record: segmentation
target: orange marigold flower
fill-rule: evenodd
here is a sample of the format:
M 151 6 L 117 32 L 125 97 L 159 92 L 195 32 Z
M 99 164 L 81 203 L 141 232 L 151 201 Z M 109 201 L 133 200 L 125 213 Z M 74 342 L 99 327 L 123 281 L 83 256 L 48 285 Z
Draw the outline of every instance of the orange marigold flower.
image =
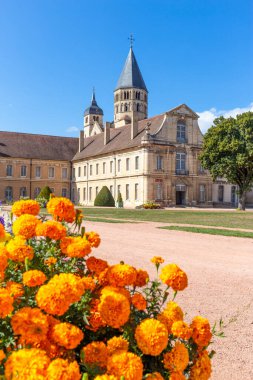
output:
M 106 368 L 107 364 L 108 354 L 106 345 L 102 342 L 96 341 L 94 341 L 83 347 L 82 351 L 81 356 L 83 355 L 83 362 L 90 365 L 94 365 L 98 366 L 102 368 Z
M 79 380 L 81 377 L 80 369 L 77 362 L 76 361 L 70 362 L 67 360 L 59 358 L 57 358 L 50 363 L 47 369 L 47 375 L 46 379 L 49 380 Z
M 39 289 L 36 296 L 36 300 L 39 307 L 44 310 L 49 314 L 62 316 L 66 312 L 71 304 L 79 301 L 85 290 L 81 278 L 70 273 L 63 273 L 54 276 L 46 285 L 42 285 Z
M 69 199 L 62 197 L 53 197 L 47 204 L 47 209 L 49 213 L 53 215 L 54 219 L 61 222 L 61 221 L 65 221 L 69 223 L 72 223 L 75 219 L 76 214 L 75 212 L 74 205 Z
M 93 273 L 95 273 L 95 275 L 99 276 L 101 272 L 103 272 L 107 267 L 108 269 L 108 265 L 107 261 L 100 259 L 97 258 L 93 256 L 91 256 L 86 260 L 86 264 L 89 271 Z
M 138 268 L 137 273 L 136 279 L 133 285 L 138 287 L 142 287 L 146 285 L 149 280 L 149 276 L 147 272 L 145 270 L 139 269 Z
M 5 236 L 5 230 L 3 224 L 0 223 L 0 238 L 4 238 Z
M 114 375 L 119 378 L 122 376 L 124 377 L 124 380 L 142 380 L 143 372 L 143 365 L 142 361 L 140 357 L 130 352 L 124 352 L 117 354 L 113 355 L 108 359 L 107 370 L 108 374 Z
M 151 260 L 151 262 L 157 265 L 157 264 L 161 264 L 164 263 L 164 259 L 162 257 L 158 256 L 154 256 Z
M 21 200 L 15 202 L 12 207 L 12 213 L 18 217 L 24 214 L 28 214 L 33 215 L 35 216 L 39 214 L 40 208 L 40 207 L 37 201 L 33 200 Z
M 160 322 L 164 323 L 168 330 L 169 334 L 171 333 L 171 328 L 174 322 L 178 321 L 183 320 L 183 312 L 182 310 L 176 302 L 172 301 L 170 301 L 165 308 L 162 313 L 160 313 L 157 317 L 157 318 Z
M 157 356 L 165 349 L 168 343 L 168 333 L 167 329 L 164 324 L 159 321 L 155 319 L 146 319 L 141 322 L 137 327 L 135 331 L 135 337 L 138 346 L 143 353 L 147 355 Z
M 92 247 L 97 248 L 100 244 L 101 240 L 99 234 L 95 232 L 92 231 L 90 232 L 85 233 L 85 236 L 86 238 L 89 242 Z
M 75 241 L 75 237 L 71 236 L 67 236 L 63 238 L 62 237 L 60 244 L 60 248 L 62 252 L 62 253 L 66 254 L 67 252 L 67 247 L 72 243 Z
M 135 268 L 129 265 L 125 264 L 118 264 L 111 266 L 108 270 L 108 278 L 110 285 L 118 287 L 123 287 L 129 285 L 133 285 L 136 280 L 137 274 L 137 272 Z
M 57 260 L 58 259 L 54 257 L 50 257 L 44 260 L 45 265 L 50 266 L 56 264 Z
M 29 287 L 35 287 L 43 284 L 47 279 L 46 275 L 41 271 L 37 270 L 31 270 L 23 273 L 23 284 Z
M 186 378 L 182 372 L 172 372 L 170 375 L 170 380 L 186 380 Z
M 158 372 L 152 372 L 154 373 L 147 374 L 145 378 L 145 380 L 164 380 L 164 377 Z
M 210 325 L 208 320 L 200 316 L 196 316 L 193 320 L 190 326 L 191 327 L 193 331 L 192 336 L 193 339 L 197 345 L 203 347 L 208 345 L 212 336 L 212 334 L 210 330 Z
M 59 323 L 54 326 L 52 332 L 51 336 L 54 341 L 61 346 L 62 346 L 68 349 L 73 349 L 77 347 L 80 343 L 84 336 L 83 332 L 76 326 L 72 324 L 65 322 L 63 323 Z
M 0 362 L 2 362 L 6 357 L 5 353 L 4 352 L 1 348 L 0 351 Z
M 48 321 L 47 316 L 43 314 L 39 308 L 24 307 L 18 310 L 11 320 L 11 324 L 13 331 L 15 335 L 21 335 L 21 342 L 27 344 L 31 344 L 39 342 L 46 338 L 48 330 Z
M 88 319 L 89 325 L 86 325 L 86 328 L 93 331 L 97 331 L 100 327 L 102 327 L 106 326 L 106 322 L 102 319 L 99 311 L 98 310 L 99 300 L 97 299 L 93 299 L 91 303 L 90 315 L 89 315 Z
M 100 297 L 100 302 L 98 306 L 98 310 L 100 313 L 102 319 L 110 326 L 114 328 L 118 328 L 124 325 L 128 321 L 130 313 L 130 304 L 127 298 L 122 294 L 111 291 L 106 293 Z
M 176 291 L 180 291 L 184 290 L 187 286 L 188 285 L 188 281 L 186 273 L 179 268 L 176 264 L 169 264 L 164 267 L 163 268 L 160 275 L 160 278 L 162 281 L 164 283 L 171 287 L 172 287 L 172 289 Z
M 67 247 L 66 251 L 66 255 L 69 257 L 79 257 L 79 258 L 83 257 L 87 255 L 91 252 L 91 248 L 90 243 L 86 240 L 80 237 L 75 237 L 73 241 Z
M 66 234 L 67 232 L 65 227 L 59 222 L 51 220 L 41 223 L 36 227 L 36 235 L 39 236 L 47 237 L 53 240 L 59 240 L 66 236 Z
M 118 380 L 118 377 L 117 377 L 113 375 L 104 374 L 102 375 L 97 375 L 94 380 Z
M 87 290 L 91 290 L 91 291 L 95 289 L 96 285 L 92 277 L 86 276 L 88 277 L 82 277 L 82 279 L 81 279 L 84 286 L 84 289 Z
M 192 330 L 187 323 L 186 323 L 182 321 L 178 321 L 174 322 L 171 328 L 171 331 L 173 335 L 179 338 L 186 340 L 190 339 L 190 338 L 192 335 Z
M 39 349 L 32 348 L 30 349 L 21 349 L 17 351 L 13 351 L 7 360 L 5 364 L 5 374 L 6 380 L 11 380 L 15 379 L 22 380 L 41 380 L 46 379 L 46 372 L 50 362 L 50 360 L 44 351 Z
M 20 235 L 24 237 L 25 239 L 29 239 L 35 236 L 36 236 L 36 226 L 42 222 L 40 220 L 35 217 L 37 216 L 26 214 L 24 214 L 14 221 L 13 226 L 13 231 L 14 235 Z
M 9 241 L 6 247 L 8 254 L 9 259 L 10 259 L 17 262 L 24 262 L 27 257 L 30 260 L 32 260 L 34 255 L 34 251 L 32 247 L 28 245 L 26 245 L 26 241 L 23 237 L 19 236 L 16 236 L 15 238 Z
M 118 293 L 122 294 L 123 295 L 128 299 L 129 303 L 131 302 L 131 296 L 130 292 L 126 289 L 122 287 L 106 286 L 101 290 L 101 295 L 107 294 L 111 292 Z
M 15 299 L 20 297 L 23 296 L 24 292 L 24 288 L 23 288 L 22 284 L 16 282 L 10 281 L 9 280 L 6 284 L 6 288 L 9 292 L 11 296 Z
M 132 296 L 131 301 L 132 303 L 135 308 L 139 310 L 145 310 L 147 305 L 146 299 L 143 297 L 144 296 L 138 293 L 136 293 Z
M 4 318 L 8 316 L 13 310 L 13 304 L 14 300 L 11 296 L 8 290 L 4 289 L 5 288 L 0 288 L 0 318 Z
M 191 368 L 190 373 L 190 380 L 207 380 L 210 378 L 212 370 L 211 367 L 211 361 L 206 350 L 203 350 L 199 355 L 199 356 L 194 364 Z
M 107 343 L 108 355 L 111 356 L 116 353 L 125 352 L 129 351 L 128 350 L 129 345 L 128 341 L 121 336 L 117 337 L 115 336 L 107 341 Z
M 187 349 L 183 343 L 177 342 L 176 343 L 174 347 L 171 351 L 166 353 L 163 355 L 163 359 L 164 367 L 170 371 L 172 372 L 183 371 L 187 366 L 189 362 L 189 354 Z
M 108 274 L 109 271 L 109 267 L 107 268 L 100 273 L 98 277 L 98 281 L 101 286 L 104 286 L 109 285 Z
M 3 271 L 4 272 L 8 265 L 8 252 L 6 248 L 4 247 L 0 247 L 0 265 L 1 271 Z

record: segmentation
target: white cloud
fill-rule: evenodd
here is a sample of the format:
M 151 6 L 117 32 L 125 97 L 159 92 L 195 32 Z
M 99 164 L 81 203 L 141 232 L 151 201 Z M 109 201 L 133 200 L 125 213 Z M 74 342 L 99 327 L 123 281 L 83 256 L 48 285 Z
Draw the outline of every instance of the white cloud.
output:
M 205 133 L 209 127 L 213 124 L 213 120 L 218 117 L 220 116 L 224 116 L 225 118 L 230 117 L 234 117 L 239 114 L 241 114 L 245 112 L 252 111 L 253 113 L 253 101 L 249 106 L 245 107 L 239 107 L 229 110 L 220 110 L 220 111 L 215 108 L 201 112 L 196 112 L 199 116 L 199 125 L 202 132 Z
M 79 127 L 78 129 L 76 126 L 72 126 L 66 129 L 66 131 L 70 133 L 72 132 L 76 132 L 79 131 Z

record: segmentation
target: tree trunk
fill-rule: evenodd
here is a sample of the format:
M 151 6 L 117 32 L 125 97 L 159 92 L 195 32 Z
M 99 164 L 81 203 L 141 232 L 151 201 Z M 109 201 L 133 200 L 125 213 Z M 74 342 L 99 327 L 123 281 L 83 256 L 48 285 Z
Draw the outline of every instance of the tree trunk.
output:
M 239 199 L 238 208 L 241 210 L 245 211 L 246 194 L 246 192 L 244 191 L 240 191 L 239 189 Z

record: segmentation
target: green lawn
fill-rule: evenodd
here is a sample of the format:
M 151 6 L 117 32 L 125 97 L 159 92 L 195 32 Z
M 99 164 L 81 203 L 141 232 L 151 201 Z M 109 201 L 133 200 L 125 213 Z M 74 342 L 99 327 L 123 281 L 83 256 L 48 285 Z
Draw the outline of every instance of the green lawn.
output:
M 237 231 L 222 229 L 209 228 L 201 227 L 196 227 L 176 226 L 168 226 L 164 227 L 159 227 L 157 228 L 163 229 L 177 231 L 184 231 L 194 233 L 198 233 L 214 235 L 230 236 L 244 238 L 253 238 L 253 233 L 251 232 Z
M 179 210 L 135 210 L 108 208 L 93 208 L 82 208 L 84 216 L 87 217 L 105 218 L 114 219 L 140 221 L 150 221 L 166 223 L 184 224 L 210 226 L 215 226 L 233 228 L 239 228 L 253 230 L 253 212 L 231 211 L 225 211 L 199 210 L 195 211 L 187 209 Z

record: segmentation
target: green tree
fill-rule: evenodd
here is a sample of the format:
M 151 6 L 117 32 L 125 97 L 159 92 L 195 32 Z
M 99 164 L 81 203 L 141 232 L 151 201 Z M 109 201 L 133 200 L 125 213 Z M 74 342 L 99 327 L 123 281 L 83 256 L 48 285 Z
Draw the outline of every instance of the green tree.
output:
M 96 197 L 94 202 L 94 206 L 100 206 L 115 207 L 115 202 L 113 197 L 110 191 L 107 186 L 103 186 Z
M 49 201 L 50 197 L 51 192 L 52 193 L 51 189 L 47 186 L 46 186 L 42 188 L 38 196 L 38 198 L 47 199 L 45 200 Z
M 252 188 L 253 184 L 253 112 L 247 112 L 240 115 L 237 115 L 236 118 L 230 117 L 228 118 L 220 117 L 214 120 L 214 125 L 209 129 L 204 137 L 203 147 L 203 151 L 200 157 L 201 162 L 203 167 L 209 170 L 214 180 L 218 177 L 225 177 L 229 183 L 238 185 L 239 207 L 241 210 L 245 210 L 245 206 L 246 192 Z

